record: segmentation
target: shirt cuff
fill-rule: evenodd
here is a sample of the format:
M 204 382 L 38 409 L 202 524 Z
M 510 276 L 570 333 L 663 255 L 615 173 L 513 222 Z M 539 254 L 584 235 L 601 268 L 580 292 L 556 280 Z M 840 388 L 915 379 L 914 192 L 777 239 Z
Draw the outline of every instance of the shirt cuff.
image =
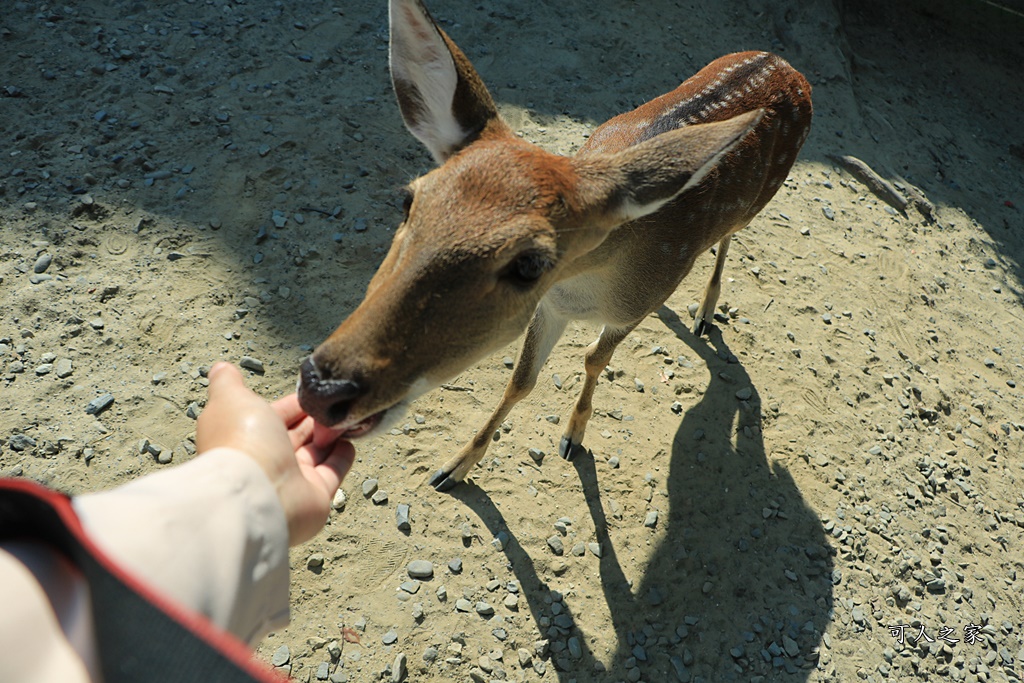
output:
M 194 609 L 253 647 L 265 634 L 288 623 L 288 526 L 275 489 L 258 464 L 242 451 L 219 447 L 201 454 L 187 463 L 145 476 L 110 491 L 76 497 L 72 503 L 86 531 L 103 551 L 137 577 L 187 607 Z

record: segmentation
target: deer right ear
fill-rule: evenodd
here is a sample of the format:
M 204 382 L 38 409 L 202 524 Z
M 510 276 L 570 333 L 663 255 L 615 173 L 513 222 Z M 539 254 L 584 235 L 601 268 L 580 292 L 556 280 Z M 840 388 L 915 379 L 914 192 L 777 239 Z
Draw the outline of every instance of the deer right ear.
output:
M 425 145 L 439 164 L 475 140 L 492 124 L 505 129 L 491 96 L 473 66 L 461 51 L 438 26 L 420 0 L 391 0 L 389 4 L 390 32 L 390 67 L 394 89 L 405 124 L 409 131 Z

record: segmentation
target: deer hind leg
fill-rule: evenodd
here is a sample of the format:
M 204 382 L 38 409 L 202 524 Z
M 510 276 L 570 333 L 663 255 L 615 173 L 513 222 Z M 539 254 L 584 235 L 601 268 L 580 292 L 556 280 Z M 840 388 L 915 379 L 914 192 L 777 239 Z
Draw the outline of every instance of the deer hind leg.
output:
M 585 366 L 586 378 L 573 412 L 570 417 L 566 431 L 560 442 L 559 453 L 564 459 L 570 460 L 579 452 L 585 449 L 581 447 L 587 424 L 593 412 L 592 399 L 599 375 L 609 363 L 614 352 L 621 341 L 635 328 L 639 321 L 624 327 L 613 327 L 605 326 L 597 339 L 588 347 L 585 358 Z
M 567 321 L 547 311 L 542 304 L 538 309 L 528 328 L 512 377 L 507 385 L 502 399 L 486 423 L 469 443 L 430 478 L 429 484 L 439 491 L 447 491 L 463 480 L 472 468 L 482 460 L 495 433 L 515 404 L 527 396 L 535 386 L 539 374 L 554 345 L 563 333 Z
M 714 312 L 721 290 L 721 279 L 731 239 L 731 235 L 722 239 L 719 245 L 714 268 L 705 290 L 703 301 L 697 311 L 692 328 L 693 335 L 699 337 L 709 330 L 713 320 Z

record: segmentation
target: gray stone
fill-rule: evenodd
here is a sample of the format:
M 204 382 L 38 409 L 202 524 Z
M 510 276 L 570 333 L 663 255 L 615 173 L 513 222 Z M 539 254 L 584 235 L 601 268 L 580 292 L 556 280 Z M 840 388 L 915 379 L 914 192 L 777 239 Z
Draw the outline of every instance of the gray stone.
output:
M 378 489 L 378 480 L 373 478 L 365 480 L 362 484 L 362 492 L 365 497 L 369 497 L 373 495 Z
M 54 369 L 56 376 L 63 379 L 71 375 L 73 371 L 72 361 L 69 359 L 63 358 L 56 361 L 54 365 Z
M 110 407 L 114 402 L 114 397 L 108 393 L 100 396 L 90 401 L 86 408 L 85 413 L 92 415 L 98 415 Z
M 271 659 L 272 666 L 282 666 L 286 664 L 290 661 L 290 652 L 287 645 L 281 645 L 274 653 Z
M 404 681 L 407 674 L 407 656 L 403 653 L 399 653 L 396 657 L 392 666 L 391 683 L 401 683 Z
M 396 507 L 396 520 L 397 528 L 402 531 L 409 531 L 411 527 L 409 516 L 410 508 L 409 504 L 398 504 Z
M 474 607 L 476 612 L 482 616 L 490 616 L 494 614 L 494 607 L 488 603 L 484 601 L 478 601 Z
M 647 514 L 644 522 L 644 526 L 650 528 L 655 528 L 657 524 L 658 518 L 658 512 L 654 510 L 647 512 Z
M 328 680 L 330 672 L 330 666 L 328 662 L 321 662 L 318 666 L 317 670 L 315 675 L 317 680 Z
M 433 566 L 431 562 L 426 560 L 413 560 L 408 564 L 407 569 L 408 574 L 411 578 L 423 580 L 432 578 L 433 574 Z
M 239 366 L 249 370 L 258 374 L 264 374 L 265 370 L 263 362 L 258 359 L 248 356 L 243 356 L 239 362 Z
M 8 440 L 8 446 L 15 451 L 24 451 L 36 447 L 36 441 L 32 438 L 23 434 L 13 434 Z
M 33 268 L 33 272 L 37 274 L 41 274 L 45 272 L 52 263 L 52 255 L 43 253 L 45 254 L 40 255 L 34 264 Z
M 382 638 L 383 645 L 391 645 L 398 641 L 398 637 L 397 633 L 394 629 L 390 629 Z
M 557 534 L 547 538 L 547 543 L 555 555 L 561 556 L 564 552 L 564 545 L 562 539 Z

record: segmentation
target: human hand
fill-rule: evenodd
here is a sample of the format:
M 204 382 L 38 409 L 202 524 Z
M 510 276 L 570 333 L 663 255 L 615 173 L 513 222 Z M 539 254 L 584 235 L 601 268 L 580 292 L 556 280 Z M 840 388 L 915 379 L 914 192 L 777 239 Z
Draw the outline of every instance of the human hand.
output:
M 316 430 L 314 421 L 302 411 L 294 393 L 270 404 L 246 387 L 237 368 L 229 363 L 216 363 L 209 372 L 209 400 L 198 420 L 196 442 L 199 453 L 218 447 L 229 447 L 245 452 L 259 464 L 276 490 L 288 522 L 290 544 L 295 545 L 312 538 L 324 526 L 333 496 L 352 465 L 355 455 L 352 444 L 325 430 Z

